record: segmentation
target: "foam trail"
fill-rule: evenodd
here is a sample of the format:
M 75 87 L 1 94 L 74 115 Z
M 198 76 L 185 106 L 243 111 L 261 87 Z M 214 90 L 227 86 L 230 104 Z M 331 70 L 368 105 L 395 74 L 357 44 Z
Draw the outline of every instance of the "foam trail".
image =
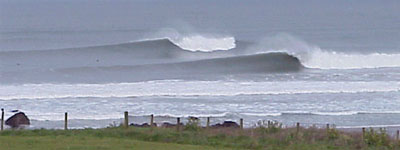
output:
M 27 99 L 50 99 L 76 97 L 130 97 L 134 96 L 138 97 L 143 96 L 233 96 L 237 95 L 280 94 L 302 94 L 325 93 L 349 93 L 372 92 L 388 92 L 399 91 L 400 87 L 400 82 L 390 81 L 386 82 L 382 81 L 366 82 L 335 82 L 315 81 L 311 82 L 305 81 L 262 82 L 237 82 L 215 81 L 176 81 L 167 80 L 163 81 L 159 81 L 127 83 L 93 84 L 35 84 L 13 85 L 0 85 L 0 100 Z
M 281 113 L 277 112 L 279 113 L 241 113 L 242 115 L 251 116 L 263 117 L 270 116 L 280 116 L 283 114 Z
M 313 115 L 330 116 L 335 116 L 352 115 L 356 115 L 362 113 L 360 112 L 355 111 L 345 112 L 317 112 L 299 111 L 283 111 L 283 112 L 265 113 L 241 113 L 241 114 L 249 116 L 256 116 L 261 117 L 270 116 L 274 116 L 291 115 Z
M 262 113 L 241 113 L 241 114 L 249 116 L 256 116 L 260 117 L 271 116 L 293 115 L 309 115 L 328 116 L 347 116 L 354 115 L 373 114 L 400 114 L 400 112 L 398 111 L 368 111 L 370 112 L 364 111 L 347 111 L 329 112 L 324 112 L 320 111 L 316 112 L 304 111 L 284 111 L 280 112 Z
M 393 67 L 400 67 L 400 54 L 388 54 L 382 53 L 364 54 L 366 55 L 360 54 L 348 54 L 335 52 L 331 52 L 319 50 L 317 50 L 310 53 L 309 59 L 303 62 L 305 66 L 310 68 L 331 69 L 351 69 L 370 68 Z
M 335 127 L 341 129 L 345 129 L 360 128 L 385 128 L 396 127 L 400 127 L 400 124 L 383 124 L 379 125 L 370 125 L 354 126 L 337 126 Z
M 157 114 L 153 114 L 158 117 L 167 117 L 174 118 L 181 117 L 185 118 L 193 116 L 201 118 L 207 117 L 220 118 L 225 117 L 231 113 L 225 112 L 224 113 L 214 114 L 196 114 L 180 115 L 165 113 Z M 141 115 L 137 115 L 140 116 L 146 116 L 149 114 L 143 114 Z
M 359 112 L 353 111 L 349 111 L 347 112 L 311 112 L 310 114 L 316 115 L 331 116 L 337 116 L 350 115 L 354 115 L 359 114 Z

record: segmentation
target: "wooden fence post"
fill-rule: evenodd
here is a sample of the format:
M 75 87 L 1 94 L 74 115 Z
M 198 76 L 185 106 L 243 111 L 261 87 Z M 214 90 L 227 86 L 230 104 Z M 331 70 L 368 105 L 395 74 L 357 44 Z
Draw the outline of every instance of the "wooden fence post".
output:
M 326 126 L 327 135 L 328 134 L 330 129 L 330 125 L 328 123 Z
M 400 136 L 399 138 L 400 134 L 400 131 L 398 130 L 397 129 L 396 136 L 396 140 L 399 140 Z
M 364 140 L 365 134 L 365 127 L 363 127 L 362 130 L 362 137 Z
M 1 130 L 0 131 L 3 131 L 4 127 L 4 110 L 2 107 L 1 112 Z
M 240 128 L 243 129 L 243 118 L 240 118 Z
M 150 127 L 153 127 L 154 125 L 154 115 L 152 113 L 151 115 L 150 118 L 151 116 L 150 121 Z
M 180 131 L 180 118 L 178 116 L 177 121 L 177 131 Z
M 65 112 L 64 126 L 64 130 L 68 130 L 68 114 L 69 113 Z
M 206 126 L 208 129 L 210 125 L 210 117 L 207 117 L 207 121 Z
M 300 129 L 300 123 L 298 121 L 296 124 L 296 134 L 298 134 Z
M 128 111 L 125 111 L 124 114 L 124 127 L 127 128 L 128 128 L 129 122 L 128 115 Z

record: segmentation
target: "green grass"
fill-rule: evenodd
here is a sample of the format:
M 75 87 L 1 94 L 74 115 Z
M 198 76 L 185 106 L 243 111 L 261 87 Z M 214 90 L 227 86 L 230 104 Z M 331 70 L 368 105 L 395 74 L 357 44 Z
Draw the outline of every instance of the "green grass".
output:
M 89 137 L 63 136 L 2 136 L 0 139 L 0 149 L 3 150 L 129 150 L 189 150 L 187 149 L 196 150 L 204 150 L 208 149 L 212 150 L 217 148 L 204 146 L 184 145 L 181 144 L 165 143 L 147 142 L 129 139 L 109 138 L 102 138 L 87 136 Z
M 248 129 L 227 128 L 223 129 L 206 129 L 187 124 L 180 133 L 176 129 L 158 128 L 127 128 L 118 127 L 99 129 L 61 130 L 47 130 L 43 129 L 35 130 L 9 130 L 0 132 L 0 150 L 5 149 L 86 149 L 163 149 L 186 149 L 254 149 L 277 150 L 342 150 L 365 149 L 371 150 L 378 149 L 400 149 L 400 143 L 392 139 L 383 132 L 367 131 L 363 138 L 361 132 L 342 132 L 332 129 L 331 130 L 311 128 L 307 129 L 302 128 L 297 132 L 296 128 L 282 128 L 279 126 L 270 126 L 269 128 L 261 126 L 256 128 Z

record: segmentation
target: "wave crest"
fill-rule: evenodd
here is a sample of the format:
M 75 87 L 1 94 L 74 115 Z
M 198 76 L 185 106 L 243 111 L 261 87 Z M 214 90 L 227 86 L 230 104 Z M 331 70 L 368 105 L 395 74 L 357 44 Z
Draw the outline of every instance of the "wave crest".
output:
M 157 39 L 155 40 L 162 39 L 166 39 L 170 40 L 173 44 L 181 48 L 182 49 L 195 52 L 198 51 L 205 52 L 220 51 L 224 51 L 232 49 L 236 47 L 236 42 L 234 37 L 232 36 L 224 36 L 213 34 L 213 35 L 194 33 L 181 33 L 174 29 L 163 29 L 154 35 L 149 37 L 156 37 L 154 38 L 148 38 L 144 40 L 140 40 L 143 41 L 152 40 Z
M 279 34 L 272 37 L 265 38 L 255 46 L 249 49 L 251 53 L 261 53 L 280 52 L 284 52 L 298 58 L 304 66 L 308 68 L 323 69 L 355 69 L 372 68 L 395 67 L 400 67 L 400 54 L 375 53 L 367 54 L 347 53 L 328 50 L 323 49 L 319 47 L 308 43 L 288 34 Z
M 232 49 L 236 47 L 235 42 L 235 38 L 233 37 L 212 38 L 208 38 L 200 35 L 195 35 L 193 36 L 184 37 L 177 39 L 179 40 L 170 39 L 174 44 L 185 50 L 195 51 L 210 52 L 217 50 L 228 50 Z

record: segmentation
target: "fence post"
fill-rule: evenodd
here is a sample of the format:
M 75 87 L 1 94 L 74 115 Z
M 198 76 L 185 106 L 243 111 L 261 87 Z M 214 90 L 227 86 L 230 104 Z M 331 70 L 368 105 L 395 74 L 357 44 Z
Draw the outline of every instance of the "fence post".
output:
M 124 114 L 124 127 L 127 128 L 128 128 L 129 122 L 128 115 L 128 111 L 125 111 Z
M 177 131 L 180 131 L 180 118 L 178 116 L 177 121 Z
M 296 134 L 298 134 L 300 129 L 300 123 L 298 121 L 296 124 Z
M 397 130 L 396 135 L 396 140 L 399 140 L 400 132 L 399 130 Z
M 64 130 L 68 130 L 68 114 L 69 113 L 65 112 L 64 126 Z
M 1 131 L 3 131 L 4 127 L 4 110 L 2 107 L 1 112 Z
M 208 129 L 210 125 L 210 117 L 207 117 L 207 121 L 206 126 Z
M 243 118 L 240 118 L 240 128 L 243 129 Z
M 362 130 L 362 137 L 364 140 L 365 134 L 365 127 L 363 127 Z
M 154 125 L 154 115 L 152 113 L 151 115 L 150 118 L 151 116 L 150 121 L 150 127 L 153 127 Z
M 327 135 L 328 134 L 330 129 L 330 125 L 328 123 L 326 126 Z

